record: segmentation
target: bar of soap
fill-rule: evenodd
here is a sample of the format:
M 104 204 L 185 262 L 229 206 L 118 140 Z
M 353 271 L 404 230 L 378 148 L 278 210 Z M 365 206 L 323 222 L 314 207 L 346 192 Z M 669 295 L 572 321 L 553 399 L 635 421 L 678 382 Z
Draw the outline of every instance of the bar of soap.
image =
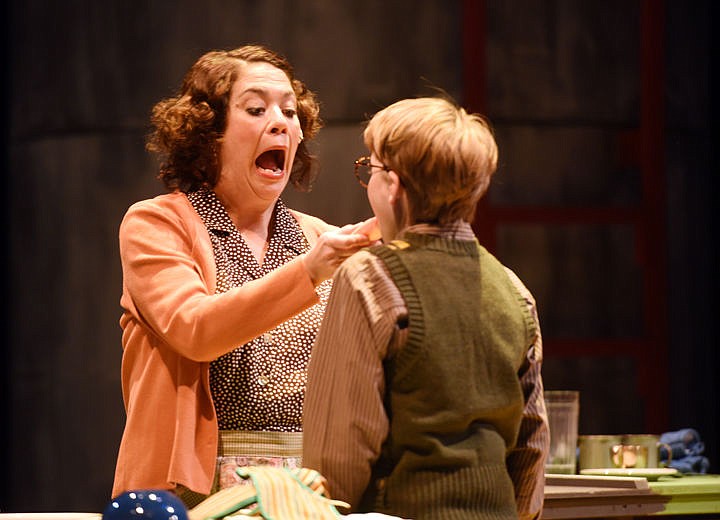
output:
M 382 237 L 380 229 L 378 225 L 376 217 L 372 217 L 360 223 L 359 223 L 353 231 L 354 233 L 365 234 L 372 241 L 378 240 Z

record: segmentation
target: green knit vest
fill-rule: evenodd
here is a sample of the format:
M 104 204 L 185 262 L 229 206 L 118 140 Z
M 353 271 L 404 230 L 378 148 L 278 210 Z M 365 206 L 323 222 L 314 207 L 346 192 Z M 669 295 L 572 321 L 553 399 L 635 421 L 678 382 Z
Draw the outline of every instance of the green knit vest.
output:
M 516 443 L 524 402 L 517 374 L 536 333 L 533 319 L 523 299 L 510 280 L 503 265 L 475 241 L 463 241 L 409 233 L 388 245 L 370 248 L 386 265 L 408 308 L 408 339 L 406 345 L 386 366 L 387 389 L 386 404 L 390 419 L 390 432 L 363 503 L 369 509 L 416 520 L 495 519 L 517 518 L 513 485 L 506 468 L 506 452 Z

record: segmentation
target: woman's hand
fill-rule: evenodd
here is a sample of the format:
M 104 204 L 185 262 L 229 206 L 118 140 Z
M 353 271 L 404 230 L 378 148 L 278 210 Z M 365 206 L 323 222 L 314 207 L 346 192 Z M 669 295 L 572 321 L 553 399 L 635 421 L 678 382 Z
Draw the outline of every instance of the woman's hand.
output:
M 347 258 L 359 250 L 370 245 L 377 240 L 377 234 L 374 230 L 378 227 L 374 217 L 360 223 L 347 225 L 333 231 L 329 231 L 320 235 L 316 243 L 304 257 L 304 263 L 314 284 L 317 285 L 326 279 L 331 278 L 339 265 Z

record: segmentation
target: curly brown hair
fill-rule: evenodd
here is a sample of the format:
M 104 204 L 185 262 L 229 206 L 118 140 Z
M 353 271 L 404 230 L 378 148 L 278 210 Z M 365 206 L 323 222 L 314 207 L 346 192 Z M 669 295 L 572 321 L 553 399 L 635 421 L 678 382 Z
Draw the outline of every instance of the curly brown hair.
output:
M 261 45 L 247 45 L 232 50 L 208 52 L 199 58 L 186 74 L 179 95 L 159 101 L 152 109 L 151 120 L 152 129 L 147 139 L 146 149 L 159 155 L 161 162 L 158 177 L 169 191 L 191 192 L 205 186 L 212 188 L 216 185 L 219 175 L 219 152 L 220 142 L 225 132 L 230 93 L 239 73 L 239 62 L 266 62 L 285 72 L 290 81 L 297 99 L 297 108 L 300 125 L 305 138 L 298 147 L 290 176 L 290 182 L 301 191 L 308 191 L 316 173 L 316 159 L 307 148 L 306 141 L 313 138 L 323 125 L 319 115 L 319 106 L 314 93 L 307 88 L 303 82 L 295 78 L 293 68 L 285 57 Z

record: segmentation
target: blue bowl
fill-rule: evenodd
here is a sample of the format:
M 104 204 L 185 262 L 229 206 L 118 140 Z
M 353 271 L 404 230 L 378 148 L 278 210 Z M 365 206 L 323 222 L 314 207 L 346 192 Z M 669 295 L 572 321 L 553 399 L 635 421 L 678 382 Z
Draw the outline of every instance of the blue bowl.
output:
M 163 520 L 190 520 L 184 503 L 174 494 L 165 490 L 150 490 L 130 491 L 120 494 L 109 502 L 103 512 L 103 520 L 138 520 L 142 519 Z

